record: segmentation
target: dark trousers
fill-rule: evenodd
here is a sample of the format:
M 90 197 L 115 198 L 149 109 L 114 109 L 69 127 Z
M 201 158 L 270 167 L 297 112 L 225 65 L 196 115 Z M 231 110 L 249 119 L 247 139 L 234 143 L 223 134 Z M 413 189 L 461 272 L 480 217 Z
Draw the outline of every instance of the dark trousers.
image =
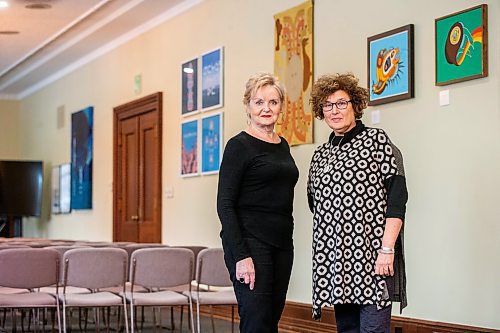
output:
M 376 305 L 339 304 L 341 305 L 334 305 L 336 324 L 338 333 L 390 333 L 391 306 L 388 306 L 382 309 L 378 310 Z
M 278 333 L 278 323 L 285 305 L 286 297 L 293 261 L 293 249 L 285 250 L 274 247 L 264 243 L 254 238 L 245 238 L 248 247 L 255 267 L 255 285 L 253 290 L 250 290 L 248 284 L 241 283 L 234 278 L 233 284 L 238 303 L 238 308 L 240 319 L 240 333 Z

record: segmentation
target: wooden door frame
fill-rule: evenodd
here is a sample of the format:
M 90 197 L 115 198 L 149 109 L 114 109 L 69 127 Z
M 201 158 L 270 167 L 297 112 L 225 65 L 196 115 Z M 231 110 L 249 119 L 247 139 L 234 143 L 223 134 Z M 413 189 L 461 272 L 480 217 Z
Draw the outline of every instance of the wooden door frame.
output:
M 158 137 L 158 156 L 156 156 L 158 161 L 158 179 L 161 180 L 157 183 L 158 189 L 158 204 L 154 212 L 158 217 L 158 221 L 160 225 L 160 237 L 161 239 L 162 221 L 161 211 L 162 203 L 161 197 L 162 191 L 162 118 L 162 92 L 158 92 L 113 108 L 113 241 L 117 240 L 119 235 L 117 234 L 119 222 L 117 196 L 116 196 L 118 188 L 122 185 L 122 180 L 118 178 L 117 170 L 119 161 L 117 160 L 118 154 L 118 123 L 124 119 L 137 116 L 155 110 L 157 111 Z

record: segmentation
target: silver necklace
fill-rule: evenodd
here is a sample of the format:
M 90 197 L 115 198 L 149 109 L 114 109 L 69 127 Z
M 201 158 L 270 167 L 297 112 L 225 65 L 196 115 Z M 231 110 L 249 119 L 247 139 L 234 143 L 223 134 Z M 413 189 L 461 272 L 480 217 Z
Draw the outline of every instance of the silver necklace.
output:
M 337 148 L 340 149 L 340 146 L 345 136 L 342 136 L 337 145 L 333 146 L 332 144 L 333 147 L 331 148 L 333 149 Z M 333 139 L 332 142 L 333 144 Z

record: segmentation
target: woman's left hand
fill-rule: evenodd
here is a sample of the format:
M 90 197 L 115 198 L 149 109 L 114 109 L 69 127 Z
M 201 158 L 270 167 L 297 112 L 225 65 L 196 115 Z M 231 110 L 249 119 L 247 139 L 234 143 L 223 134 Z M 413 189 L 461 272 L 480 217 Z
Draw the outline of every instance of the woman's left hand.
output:
M 379 253 L 376 260 L 375 269 L 375 274 L 383 276 L 390 276 L 394 275 L 393 263 L 394 261 L 394 254 L 380 253 Z

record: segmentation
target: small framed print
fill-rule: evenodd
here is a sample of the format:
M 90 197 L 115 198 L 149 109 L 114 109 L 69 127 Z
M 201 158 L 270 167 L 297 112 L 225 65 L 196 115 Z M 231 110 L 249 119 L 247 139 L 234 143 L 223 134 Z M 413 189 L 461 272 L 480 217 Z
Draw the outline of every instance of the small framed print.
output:
M 436 86 L 441 86 L 488 76 L 488 42 L 487 5 L 483 4 L 459 12 L 435 19 L 435 69 L 436 73 L 435 82 Z
M 414 27 L 412 23 L 408 25 L 369 37 L 367 41 L 368 79 L 369 101 L 368 105 L 377 105 L 412 98 L 414 97 Z
M 202 118 L 201 123 L 201 170 L 202 174 L 209 174 L 218 173 L 220 166 L 222 153 L 222 142 L 223 124 L 222 113 L 219 113 Z
M 202 111 L 223 107 L 223 71 L 224 67 L 223 62 L 223 48 L 221 47 L 206 53 L 201 56 L 201 97 Z
M 65 214 L 71 212 L 71 164 L 69 163 L 59 165 L 52 167 L 52 214 Z
M 198 112 L 198 58 L 195 58 L 186 62 L 182 64 L 181 69 L 182 81 L 182 106 L 181 108 L 182 116 L 186 116 Z
M 181 176 L 184 177 L 191 176 L 195 176 L 199 174 L 198 165 L 198 120 L 193 120 L 184 122 L 181 125 Z

